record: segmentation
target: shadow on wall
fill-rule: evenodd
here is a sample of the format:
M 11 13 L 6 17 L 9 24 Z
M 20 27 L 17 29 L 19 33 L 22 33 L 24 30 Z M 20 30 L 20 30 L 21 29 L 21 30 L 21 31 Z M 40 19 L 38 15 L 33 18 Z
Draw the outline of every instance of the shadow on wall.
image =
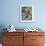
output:
M 6 32 L 7 31 L 3 29 L 7 27 L 3 24 L 0 24 L 0 43 L 2 43 L 2 36 L 3 36 L 2 32 Z

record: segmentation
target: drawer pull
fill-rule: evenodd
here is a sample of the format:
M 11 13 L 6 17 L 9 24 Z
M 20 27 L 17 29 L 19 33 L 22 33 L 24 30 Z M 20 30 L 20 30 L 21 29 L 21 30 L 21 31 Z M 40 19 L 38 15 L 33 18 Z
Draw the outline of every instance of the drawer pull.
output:
M 12 40 L 10 37 L 9 40 Z
M 13 40 L 13 38 L 9 38 L 9 40 Z
M 37 39 L 33 39 L 31 40 L 35 40 Z

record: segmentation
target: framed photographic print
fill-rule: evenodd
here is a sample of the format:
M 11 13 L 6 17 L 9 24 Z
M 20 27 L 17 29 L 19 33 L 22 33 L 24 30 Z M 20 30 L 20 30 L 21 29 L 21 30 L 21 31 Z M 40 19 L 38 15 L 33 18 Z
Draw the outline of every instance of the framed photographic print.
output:
M 31 5 L 20 5 L 20 22 L 30 22 L 34 21 L 34 7 Z

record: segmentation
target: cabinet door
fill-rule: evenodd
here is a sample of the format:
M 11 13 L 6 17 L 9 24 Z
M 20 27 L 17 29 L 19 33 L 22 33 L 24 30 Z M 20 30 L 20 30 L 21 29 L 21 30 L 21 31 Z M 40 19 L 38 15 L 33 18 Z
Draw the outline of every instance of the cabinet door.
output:
M 8 35 L 3 37 L 3 46 L 23 46 L 23 35 L 17 35 L 19 34 L 15 35 Z
M 32 36 L 32 46 L 44 46 L 44 36 Z
M 32 46 L 32 36 L 31 35 L 27 35 L 27 33 L 25 33 L 24 36 L 24 46 Z

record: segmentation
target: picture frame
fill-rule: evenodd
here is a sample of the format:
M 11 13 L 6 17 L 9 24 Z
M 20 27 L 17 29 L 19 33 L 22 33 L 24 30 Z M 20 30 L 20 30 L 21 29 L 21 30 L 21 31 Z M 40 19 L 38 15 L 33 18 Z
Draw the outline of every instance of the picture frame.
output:
M 33 22 L 34 20 L 34 9 L 33 5 L 20 5 L 20 22 Z

